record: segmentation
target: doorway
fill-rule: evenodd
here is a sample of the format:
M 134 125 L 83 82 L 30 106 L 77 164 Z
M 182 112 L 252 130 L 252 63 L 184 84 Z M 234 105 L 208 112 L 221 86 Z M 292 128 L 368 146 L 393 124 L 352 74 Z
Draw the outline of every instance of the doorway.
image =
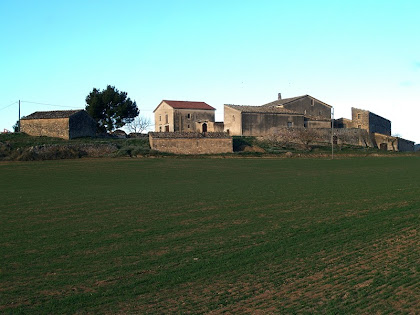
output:
M 202 133 L 207 132 L 207 123 L 203 123 L 202 126 L 202 132 L 204 132 Z

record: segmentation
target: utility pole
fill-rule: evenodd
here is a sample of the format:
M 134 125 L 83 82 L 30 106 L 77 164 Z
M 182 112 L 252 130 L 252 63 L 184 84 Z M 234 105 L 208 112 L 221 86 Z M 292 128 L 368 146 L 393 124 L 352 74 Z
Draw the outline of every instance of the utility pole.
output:
M 334 157 L 334 107 L 332 107 L 331 118 L 331 145 L 332 149 L 331 152 L 331 157 L 333 161 Z
M 20 132 L 20 116 L 21 118 L 20 111 L 20 99 L 19 102 L 19 115 L 18 119 L 19 117 L 18 122 L 18 132 Z

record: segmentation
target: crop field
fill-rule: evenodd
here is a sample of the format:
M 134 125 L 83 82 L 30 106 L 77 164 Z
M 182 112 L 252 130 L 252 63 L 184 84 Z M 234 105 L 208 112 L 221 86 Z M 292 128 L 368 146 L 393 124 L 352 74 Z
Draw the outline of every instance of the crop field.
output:
M 420 223 L 420 156 L 398 156 L 343 159 L 206 158 L 89 159 L 28 162 L 0 162 L 0 313 L 26 314 L 101 313 L 242 313 L 391 313 L 420 313 L 420 241 L 418 230 Z

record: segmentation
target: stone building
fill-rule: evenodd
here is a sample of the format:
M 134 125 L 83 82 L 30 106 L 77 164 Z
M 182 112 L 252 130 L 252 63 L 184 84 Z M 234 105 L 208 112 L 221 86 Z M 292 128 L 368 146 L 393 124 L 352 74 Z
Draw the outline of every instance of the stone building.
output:
M 393 151 L 414 151 L 414 142 L 409 140 L 404 139 L 399 137 L 395 137 L 390 135 L 386 135 L 378 133 L 372 133 L 371 136 L 373 144 L 373 146 L 378 148 L 382 150 Z
M 274 134 L 280 129 L 289 127 L 314 128 L 331 128 L 331 106 L 308 95 L 283 99 L 279 93 L 278 100 L 259 106 L 246 106 L 225 104 L 224 109 L 224 125 L 225 131 L 232 135 L 253 136 L 260 136 Z
M 339 129 L 345 129 L 349 130 L 354 129 L 358 129 L 365 130 L 369 136 L 369 146 L 372 146 L 382 150 L 395 151 L 414 151 L 414 142 L 399 137 L 391 136 L 391 121 L 369 111 L 352 107 L 352 119 L 341 118 L 334 121 L 334 127 Z
M 220 123 L 215 123 L 215 108 L 204 102 L 178 101 L 163 100 L 154 111 L 155 121 L 155 132 L 211 132 L 220 130 Z
M 276 134 L 280 128 L 291 127 L 304 127 L 304 115 L 284 108 L 273 106 L 254 106 L 232 105 L 225 104 L 224 107 L 224 127 L 226 132 L 231 135 L 244 136 L 261 136 L 265 135 Z
M 385 135 L 391 135 L 391 121 L 369 111 L 356 108 L 352 108 L 352 127 L 355 128 L 364 129 L 368 131 L 368 133 L 377 133 Z
M 56 137 L 66 139 L 71 139 L 79 137 L 92 137 L 96 135 L 96 128 L 97 128 L 95 120 L 84 110 L 67 110 L 63 111 L 47 111 L 35 112 L 25 117 L 21 118 L 20 123 L 20 131 L 32 136 L 41 136 Z

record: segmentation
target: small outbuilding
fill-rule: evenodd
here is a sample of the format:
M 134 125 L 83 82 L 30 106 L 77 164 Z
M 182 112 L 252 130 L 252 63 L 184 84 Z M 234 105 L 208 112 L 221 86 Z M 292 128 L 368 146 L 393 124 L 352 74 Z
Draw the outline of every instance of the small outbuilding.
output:
M 84 110 L 66 110 L 64 111 L 41 111 L 35 112 L 25 117 L 21 118 L 20 123 L 20 131 L 32 136 L 41 136 L 56 137 L 66 139 L 71 139 L 81 137 L 92 137 L 96 135 L 96 128 L 97 128 L 95 120 Z

